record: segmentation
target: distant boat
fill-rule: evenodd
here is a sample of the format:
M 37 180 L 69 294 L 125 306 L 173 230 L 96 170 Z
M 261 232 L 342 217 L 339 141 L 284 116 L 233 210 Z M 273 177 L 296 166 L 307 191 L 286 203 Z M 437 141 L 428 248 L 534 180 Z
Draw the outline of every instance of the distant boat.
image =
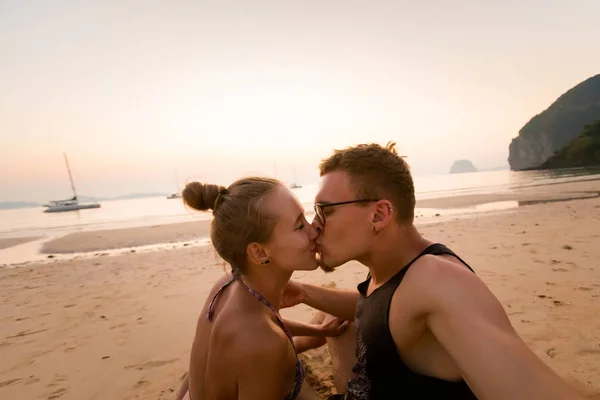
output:
M 76 210 L 85 209 L 100 208 L 100 204 L 96 203 L 84 204 L 79 204 L 76 191 L 69 164 L 68 159 L 65 153 L 63 153 L 64 158 L 73 193 L 73 197 L 71 199 L 61 200 L 54 200 L 43 206 L 47 209 L 43 211 L 47 213 L 56 212 L 74 211 Z
M 182 197 L 181 191 L 179 185 L 178 176 L 176 171 L 174 168 L 175 181 L 177 186 L 178 192 L 174 193 L 171 194 L 166 197 L 168 199 L 178 199 Z
M 289 185 L 289 188 L 292 189 L 302 188 L 302 186 L 298 184 L 297 185 L 296 177 L 296 173 L 295 166 L 293 170 L 294 172 L 294 182 Z

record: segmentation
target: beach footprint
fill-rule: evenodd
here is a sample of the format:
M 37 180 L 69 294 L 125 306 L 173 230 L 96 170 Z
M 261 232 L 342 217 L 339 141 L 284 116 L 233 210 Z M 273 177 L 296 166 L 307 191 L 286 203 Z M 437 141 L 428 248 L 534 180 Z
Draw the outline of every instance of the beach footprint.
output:
M 149 385 L 151 383 L 142 377 L 133 387 L 135 389 L 140 389 Z
M 546 353 L 550 358 L 554 358 L 557 354 L 557 352 L 555 348 L 549 348 L 546 352 Z
M 51 393 L 47 400 L 52 400 L 60 398 L 68 392 L 68 390 L 64 388 L 60 388 Z
M 40 378 L 39 378 L 34 375 L 32 375 L 24 381 L 24 385 L 28 386 L 36 383 L 40 382 Z
M 21 378 L 14 378 L 16 379 L 12 379 L 0 382 L 0 388 L 2 387 L 9 386 L 17 382 L 21 381 Z
M 164 360 L 150 361 L 145 363 L 133 365 L 126 366 L 125 369 L 129 369 L 144 370 L 159 367 L 173 363 L 179 361 L 178 359 L 171 359 L 169 360 Z

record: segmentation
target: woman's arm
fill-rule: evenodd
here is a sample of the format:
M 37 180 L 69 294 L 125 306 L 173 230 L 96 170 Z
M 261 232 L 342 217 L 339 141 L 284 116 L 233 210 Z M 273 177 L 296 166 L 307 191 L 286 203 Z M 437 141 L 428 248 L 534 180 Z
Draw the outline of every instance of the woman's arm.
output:
M 335 317 L 330 316 L 324 319 L 326 320 L 322 323 L 318 324 L 305 323 L 284 318 L 281 319 L 293 336 L 306 336 L 329 337 L 339 336 L 348 326 L 348 322 Z
M 295 349 L 297 354 L 304 353 L 302 352 L 320 347 L 326 344 L 326 337 L 308 336 L 302 336 L 300 337 L 294 337 L 293 340 Z

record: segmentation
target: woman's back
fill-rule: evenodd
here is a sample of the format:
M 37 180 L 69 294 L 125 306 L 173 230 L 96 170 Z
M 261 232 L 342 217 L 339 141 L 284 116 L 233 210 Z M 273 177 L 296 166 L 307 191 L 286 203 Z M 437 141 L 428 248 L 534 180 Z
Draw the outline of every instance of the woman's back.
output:
M 192 349 L 189 375 L 191 400 L 226 399 L 250 398 L 255 384 L 272 386 L 275 398 L 286 398 L 293 386 L 296 376 L 296 355 L 292 343 L 278 322 L 272 311 L 262 303 L 239 282 L 234 281 L 228 285 L 228 278 L 224 277 L 218 281 L 212 289 L 204 306 L 197 325 L 196 333 Z M 278 371 L 268 371 L 274 365 Z

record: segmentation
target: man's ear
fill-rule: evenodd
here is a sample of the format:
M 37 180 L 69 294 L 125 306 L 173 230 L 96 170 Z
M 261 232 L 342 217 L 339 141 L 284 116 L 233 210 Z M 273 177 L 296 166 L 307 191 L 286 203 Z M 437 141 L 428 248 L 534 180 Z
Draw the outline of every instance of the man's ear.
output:
M 379 231 L 386 227 L 393 219 L 393 207 L 390 201 L 384 199 L 376 202 L 376 207 L 372 222 L 375 230 Z
M 270 262 L 268 255 L 264 246 L 258 243 L 254 242 L 247 245 L 247 255 L 254 264 L 258 264 L 262 265 L 266 264 Z

